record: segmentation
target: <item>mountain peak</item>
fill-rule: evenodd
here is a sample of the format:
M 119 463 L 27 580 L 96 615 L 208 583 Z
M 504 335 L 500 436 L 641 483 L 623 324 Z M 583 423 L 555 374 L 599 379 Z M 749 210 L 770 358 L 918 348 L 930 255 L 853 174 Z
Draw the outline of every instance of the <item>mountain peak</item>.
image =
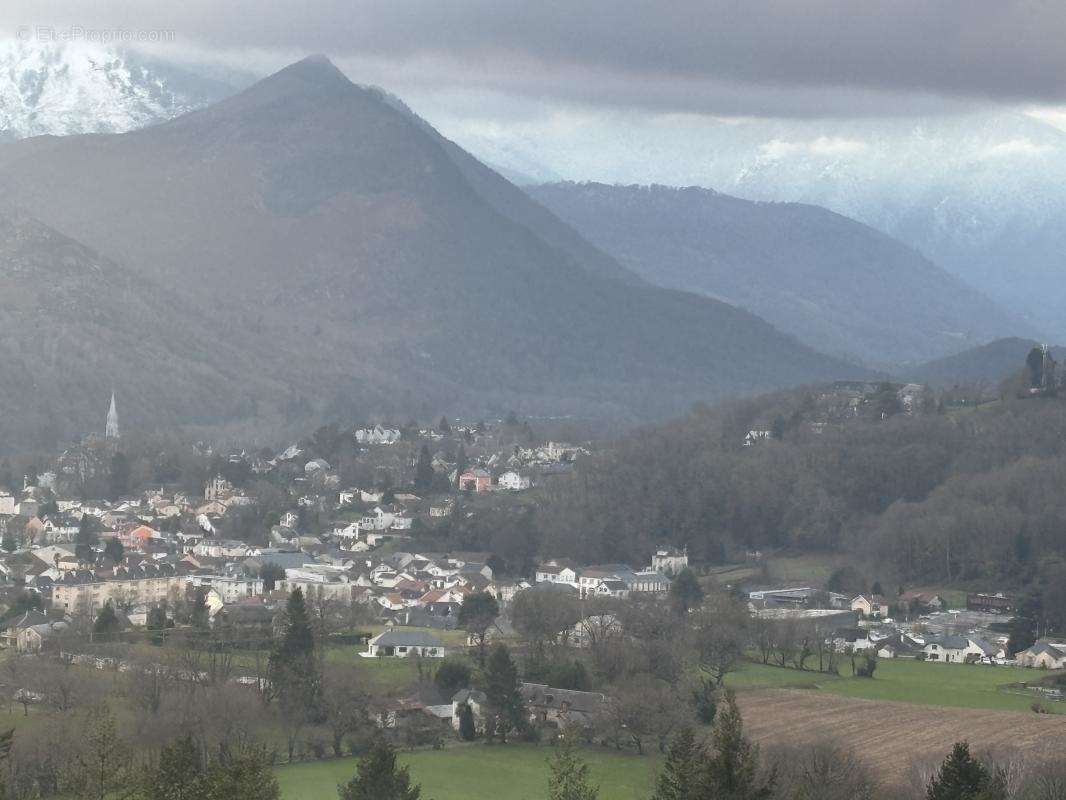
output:
M 299 61 L 292 64 L 275 73 L 275 77 L 285 75 L 297 77 L 303 80 L 321 85 L 334 85 L 339 84 L 350 87 L 351 83 L 341 70 L 324 54 L 312 54 Z
M 287 93 L 316 94 L 323 93 L 330 94 L 352 90 L 355 85 L 332 62 L 326 55 L 316 54 L 307 57 L 284 68 L 253 85 L 248 91 L 253 92 L 269 90 L 277 90 Z

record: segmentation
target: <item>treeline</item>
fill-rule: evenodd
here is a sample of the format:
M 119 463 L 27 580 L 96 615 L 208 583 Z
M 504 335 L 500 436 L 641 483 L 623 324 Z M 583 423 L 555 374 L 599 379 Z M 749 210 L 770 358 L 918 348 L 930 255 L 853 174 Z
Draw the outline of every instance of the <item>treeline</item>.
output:
M 579 476 L 554 491 L 537 517 L 541 551 L 585 560 L 645 563 L 655 545 L 687 546 L 692 557 L 716 563 L 741 559 L 746 551 L 780 548 L 808 551 L 849 549 L 903 581 L 964 581 L 1031 582 L 1066 551 L 1066 403 L 1058 399 L 1010 400 L 974 411 L 864 416 L 815 431 L 809 423 L 817 392 L 796 391 L 740 402 L 717 409 L 699 409 L 678 421 L 638 432 L 579 466 Z M 742 446 L 747 431 L 773 419 L 775 437 L 750 447 Z

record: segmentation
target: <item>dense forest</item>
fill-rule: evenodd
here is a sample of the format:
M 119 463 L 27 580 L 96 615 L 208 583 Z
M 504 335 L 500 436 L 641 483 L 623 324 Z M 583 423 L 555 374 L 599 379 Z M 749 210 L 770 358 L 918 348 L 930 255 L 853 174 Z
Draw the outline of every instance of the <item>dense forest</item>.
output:
M 854 418 L 830 424 L 811 423 L 823 394 L 812 388 L 741 401 L 714 409 L 699 408 L 680 420 L 636 432 L 580 463 L 576 477 L 540 486 L 536 502 L 508 503 L 473 517 L 459 516 L 439 531 L 450 544 L 492 549 L 519 572 L 535 554 L 569 556 L 586 562 L 621 561 L 645 564 L 653 547 L 664 542 L 687 547 L 694 558 L 715 563 L 743 560 L 749 551 L 850 552 L 857 563 L 875 565 L 879 577 L 902 582 L 1020 587 L 1063 576 L 1066 540 L 1066 401 L 1057 398 L 1005 399 L 976 408 L 946 409 L 935 401 L 913 416 L 875 400 Z M 772 438 L 744 447 L 745 433 L 761 426 L 774 429 Z

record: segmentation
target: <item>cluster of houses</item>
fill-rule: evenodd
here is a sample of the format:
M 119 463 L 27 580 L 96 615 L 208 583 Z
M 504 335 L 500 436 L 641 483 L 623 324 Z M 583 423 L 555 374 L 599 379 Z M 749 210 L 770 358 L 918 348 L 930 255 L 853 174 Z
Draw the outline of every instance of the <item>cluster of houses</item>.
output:
M 582 599 L 600 597 L 623 599 L 634 593 L 661 594 L 669 589 L 670 577 L 678 573 L 688 565 L 687 553 L 670 548 L 662 548 L 657 551 L 650 566 L 639 571 L 626 564 L 607 564 L 580 566 L 567 559 L 548 559 L 536 567 L 535 584 L 571 591 Z
M 814 434 L 821 434 L 829 425 L 836 425 L 869 414 L 883 404 L 886 393 L 891 393 L 898 411 L 909 416 L 920 413 L 931 405 L 932 394 L 927 386 L 913 383 L 894 383 L 839 380 L 825 386 L 812 399 L 812 408 L 804 416 L 805 429 Z M 762 426 L 750 429 L 745 435 L 741 443 L 745 447 L 753 447 L 774 438 L 775 434 L 769 420 L 762 420 Z M 881 407 L 878 411 L 882 419 L 890 415 Z
M 1049 669 L 1066 669 L 1066 643 L 1043 639 L 1021 653 L 1008 653 L 1005 624 L 1012 609 L 1012 598 L 1001 593 L 972 593 L 967 595 L 966 610 L 951 610 L 942 596 L 932 592 L 906 592 L 892 600 L 876 594 L 861 594 L 853 597 L 808 586 L 750 588 L 747 592 L 749 609 L 753 616 L 767 620 L 814 624 L 838 652 L 875 655 L 880 658 L 908 657 L 935 663 L 964 664 L 1016 664 L 1022 666 Z M 892 619 L 893 610 L 901 612 L 905 619 Z
M 455 512 L 457 493 L 522 492 L 542 477 L 568 474 L 586 449 L 556 441 L 528 448 L 496 440 L 483 424 L 416 431 L 375 425 L 346 432 L 380 485 L 412 485 L 417 458 L 395 446 L 411 435 L 428 444 L 454 438 L 432 455 L 435 495 L 430 501 L 408 492 L 342 486 L 341 473 L 309 444 L 294 444 L 279 451 L 236 452 L 221 456 L 202 444 L 194 447 L 191 456 L 224 464 L 198 494 L 162 487 L 109 502 L 86 502 L 80 489 L 107 476 L 119 449 L 120 431 L 113 397 L 103 436 L 93 435 L 56 457 L 53 468 L 27 477 L 20 492 L 0 489 L 0 591 L 12 599 L 29 592 L 44 610 L 9 621 L 18 628 L 36 631 L 20 640 L 16 629 L 2 639 L 5 644 L 33 649 L 73 619 L 94 617 L 104 606 L 113 606 L 129 624 L 144 624 L 152 607 L 175 608 L 195 596 L 204 598 L 212 615 L 263 621 L 282 598 L 298 587 L 315 603 L 360 604 L 385 620 L 415 619 L 431 628 L 454 625 L 455 612 L 469 593 L 487 590 L 504 602 L 528 583 L 497 581 L 486 553 L 409 553 L 415 525 L 431 527 Z M 290 506 L 268 530 L 243 531 L 240 539 L 226 537 L 237 520 L 256 517 L 257 495 L 227 479 L 226 474 L 244 474 L 282 489 Z M 593 581 L 591 571 L 583 578 L 590 589 L 622 580 L 634 591 L 660 591 L 657 576 L 619 570 Z M 434 645 L 420 650 L 443 652 Z

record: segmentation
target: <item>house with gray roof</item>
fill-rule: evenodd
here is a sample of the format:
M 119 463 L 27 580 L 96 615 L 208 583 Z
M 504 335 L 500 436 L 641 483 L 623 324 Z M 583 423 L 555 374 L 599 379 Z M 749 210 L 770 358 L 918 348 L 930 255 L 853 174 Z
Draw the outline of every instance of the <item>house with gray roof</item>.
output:
M 553 724 L 561 728 L 570 725 L 585 727 L 591 727 L 607 700 L 606 696 L 597 692 L 587 692 L 555 688 L 543 684 L 521 683 L 520 693 L 528 708 L 531 721 L 540 724 Z
M 367 651 L 359 655 L 369 658 L 383 657 L 394 658 L 402 658 L 414 656 L 442 658 L 447 654 L 445 645 L 438 637 L 429 632 L 392 628 L 370 639 Z
M 925 660 L 946 663 L 972 663 L 988 659 L 1001 658 L 1005 655 L 1003 648 L 979 638 L 955 635 L 946 635 L 928 639 L 923 649 Z
M 1066 668 L 1066 642 L 1055 642 L 1045 639 L 1040 639 L 1029 648 L 1016 654 L 1015 658 L 1019 666 L 1042 669 L 1059 669 Z

